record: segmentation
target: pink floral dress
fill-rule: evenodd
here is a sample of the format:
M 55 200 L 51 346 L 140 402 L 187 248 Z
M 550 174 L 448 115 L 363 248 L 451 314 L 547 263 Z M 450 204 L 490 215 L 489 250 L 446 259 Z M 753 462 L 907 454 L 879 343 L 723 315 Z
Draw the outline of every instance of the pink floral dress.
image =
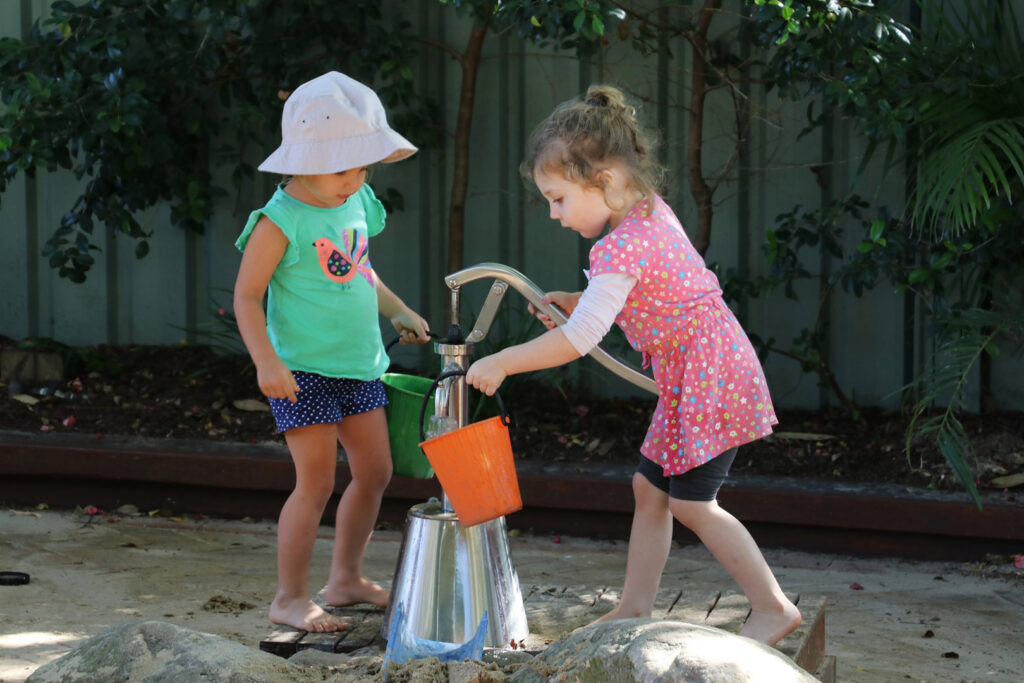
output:
M 719 282 L 695 250 L 670 207 L 656 195 L 653 211 L 647 211 L 650 202 L 639 202 L 616 229 L 596 242 L 590 252 L 590 278 L 602 273 L 631 274 L 639 280 L 615 320 L 633 347 L 643 354 L 645 367 L 650 362 L 660 397 L 640 453 L 662 466 L 666 476 L 685 472 L 730 449 L 770 434 L 777 421 L 760 361 L 741 326 L 723 300 Z

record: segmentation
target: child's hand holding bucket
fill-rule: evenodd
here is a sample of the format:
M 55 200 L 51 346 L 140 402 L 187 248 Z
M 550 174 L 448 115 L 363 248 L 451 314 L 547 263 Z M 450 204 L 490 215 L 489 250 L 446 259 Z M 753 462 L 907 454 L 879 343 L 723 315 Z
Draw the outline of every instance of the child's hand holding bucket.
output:
M 508 374 L 499 358 L 501 351 L 475 361 L 470 367 L 466 375 L 467 383 L 488 396 L 493 396 Z

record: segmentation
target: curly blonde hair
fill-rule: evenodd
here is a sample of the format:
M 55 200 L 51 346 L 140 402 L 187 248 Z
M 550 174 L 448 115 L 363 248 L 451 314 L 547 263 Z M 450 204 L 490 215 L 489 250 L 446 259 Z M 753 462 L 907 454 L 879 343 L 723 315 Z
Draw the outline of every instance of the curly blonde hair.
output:
M 634 107 L 628 105 L 622 92 L 613 86 L 591 85 L 583 98 L 562 103 L 534 129 L 530 139 L 528 158 L 520 165 L 520 174 L 532 183 L 534 169 L 559 172 L 568 180 L 590 187 L 602 187 L 597 178 L 597 173 L 609 163 L 618 163 L 628 172 L 630 185 L 649 199 L 660 191 L 665 171 L 652 154 L 657 135 L 639 124 Z

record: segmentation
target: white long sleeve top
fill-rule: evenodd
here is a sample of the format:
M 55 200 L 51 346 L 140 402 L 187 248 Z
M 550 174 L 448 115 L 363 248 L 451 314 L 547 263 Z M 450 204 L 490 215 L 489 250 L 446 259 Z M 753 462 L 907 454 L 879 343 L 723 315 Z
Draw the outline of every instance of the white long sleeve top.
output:
M 629 294 L 639 281 L 635 276 L 626 274 L 604 273 L 591 278 L 569 319 L 561 328 L 569 341 L 581 356 L 585 355 L 597 345 L 609 331 L 616 317 L 623 307 Z

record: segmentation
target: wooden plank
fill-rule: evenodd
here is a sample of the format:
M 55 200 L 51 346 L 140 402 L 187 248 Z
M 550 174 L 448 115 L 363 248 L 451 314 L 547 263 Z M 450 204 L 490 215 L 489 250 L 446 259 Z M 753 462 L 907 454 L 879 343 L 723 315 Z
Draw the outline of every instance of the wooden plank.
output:
M 824 657 L 823 663 L 816 674 L 816 677 L 823 683 L 836 683 L 836 657 L 833 655 L 829 655 Z
M 801 626 L 783 640 L 788 648 L 788 640 L 796 643 L 795 652 L 790 656 L 798 666 L 812 674 L 816 674 L 825 660 L 825 620 L 827 600 L 824 596 L 800 596 L 796 603 L 804 617 Z M 786 652 L 780 647 L 780 651 Z
M 298 642 L 308 633 L 288 627 L 278 626 L 271 633 L 259 642 L 259 649 L 281 657 L 287 658 L 295 654 L 298 650 Z
M 673 608 L 679 601 L 684 592 L 677 588 L 660 588 L 655 598 L 652 614 L 653 618 L 663 618 L 668 617 Z
M 347 653 L 372 645 L 384 646 L 384 640 L 380 636 L 383 620 L 383 610 L 374 606 L 365 605 L 341 607 L 326 606 L 323 588 L 313 599 L 319 605 L 332 615 L 345 621 L 348 627 L 342 631 L 326 633 L 306 632 L 287 626 L 278 626 L 259 643 L 260 650 L 287 658 L 304 649 L 316 649 L 328 652 L 338 652 Z
M 309 649 L 314 649 L 326 652 L 335 652 L 339 641 L 345 638 L 347 634 L 347 629 L 339 632 L 322 633 L 316 632 L 310 632 L 297 643 L 296 652 Z
M 736 592 L 723 593 L 702 623 L 706 625 L 734 633 L 738 633 L 749 616 L 750 606 L 745 596 Z
M 362 648 L 376 645 L 383 648 L 386 642 L 381 635 L 384 611 L 380 609 L 359 609 L 344 608 L 331 610 L 336 616 L 351 617 L 349 628 L 340 633 L 334 644 L 333 652 L 349 653 Z
M 702 591 L 683 591 L 679 598 L 666 615 L 669 618 L 694 624 L 704 624 L 708 615 L 714 608 L 723 593 L 713 590 L 704 590 Z
M 531 632 L 543 640 L 554 640 L 577 628 L 587 625 L 612 609 L 618 600 L 618 595 L 613 593 L 609 598 L 610 591 L 604 587 L 594 588 L 578 585 L 571 586 L 553 585 L 534 586 L 529 588 L 524 599 L 524 607 Z

